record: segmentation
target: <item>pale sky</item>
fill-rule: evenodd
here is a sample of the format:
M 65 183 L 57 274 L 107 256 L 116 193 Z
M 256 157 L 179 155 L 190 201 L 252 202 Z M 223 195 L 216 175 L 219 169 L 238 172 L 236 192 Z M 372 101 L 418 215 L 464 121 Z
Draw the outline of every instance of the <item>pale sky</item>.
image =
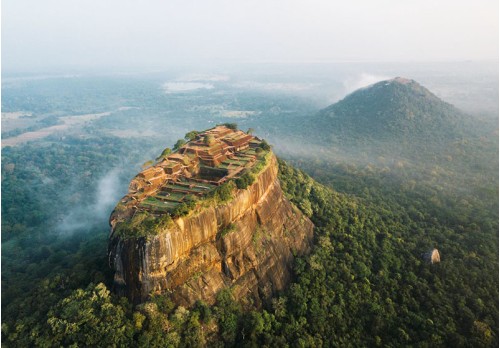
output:
M 26 71 L 49 68 L 103 68 L 112 67 L 159 68 L 185 64 L 217 64 L 245 62 L 408 61 L 498 60 L 499 44 L 498 13 L 498 0 L 352 0 L 348 1 L 320 0 L 122 0 L 3 0 L 2 5 L 2 71 Z

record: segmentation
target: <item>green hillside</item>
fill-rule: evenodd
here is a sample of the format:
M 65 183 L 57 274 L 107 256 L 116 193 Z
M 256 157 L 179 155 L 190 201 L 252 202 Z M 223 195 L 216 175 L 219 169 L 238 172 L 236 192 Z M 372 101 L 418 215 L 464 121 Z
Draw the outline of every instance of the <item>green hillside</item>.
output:
M 338 138 L 344 141 L 360 138 L 367 138 L 373 140 L 392 140 L 397 139 L 408 143 L 435 139 L 437 141 L 455 139 L 464 133 L 462 128 L 467 119 L 463 113 L 451 105 L 441 100 L 425 88 L 414 81 L 401 78 L 394 79 L 380 82 L 368 87 L 357 90 L 340 101 L 322 110 L 313 118 L 315 127 L 331 134 L 331 140 Z
M 354 161 L 363 160 L 361 156 L 388 156 L 398 159 L 417 159 L 426 158 L 436 153 L 452 156 L 458 152 L 462 152 L 464 145 L 471 141 L 476 141 L 487 133 L 491 129 L 491 125 L 485 126 L 451 105 L 440 99 L 415 81 L 401 78 L 395 78 L 360 89 L 350 94 L 340 101 L 322 110 L 311 116 L 287 125 L 295 135 L 296 141 L 306 147 L 312 144 L 320 147 L 325 156 L 342 157 L 355 156 Z

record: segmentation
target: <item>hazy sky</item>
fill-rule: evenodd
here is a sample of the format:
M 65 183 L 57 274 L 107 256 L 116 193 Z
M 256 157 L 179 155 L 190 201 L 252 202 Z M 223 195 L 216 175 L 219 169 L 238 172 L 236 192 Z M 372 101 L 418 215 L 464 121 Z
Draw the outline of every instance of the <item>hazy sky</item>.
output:
M 215 65 L 234 62 L 370 61 L 436 61 L 459 60 L 498 60 L 498 0 L 355 0 L 345 1 L 323 0 L 141 0 L 3 0 L 2 5 L 2 71 L 9 71 L 59 67 L 66 68 L 81 68 L 132 67 L 159 68 L 182 64 L 202 64 Z

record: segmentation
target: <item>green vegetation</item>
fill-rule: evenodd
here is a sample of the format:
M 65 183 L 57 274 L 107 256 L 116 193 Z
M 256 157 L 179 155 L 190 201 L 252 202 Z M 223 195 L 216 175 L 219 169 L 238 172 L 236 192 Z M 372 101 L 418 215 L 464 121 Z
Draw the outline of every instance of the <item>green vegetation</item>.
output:
M 286 136 L 295 131 L 294 140 L 315 140 L 319 150 L 292 161 L 305 173 L 280 162 L 280 181 L 286 195 L 317 225 L 312 253 L 295 261 L 293 283 L 261 310 L 243 308 L 234 301 L 229 289 L 220 293 L 214 306 L 200 302 L 190 309 L 175 306 L 167 296 L 157 296 L 135 308 L 110 292 L 113 277 L 107 256 L 108 218 L 110 209 L 94 206 L 100 180 L 113 168 L 127 168 L 120 176 L 120 186 L 125 190 L 130 179 L 139 170 L 134 166 L 161 152 L 165 139 L 107 137 L 98 131 L 138 129 L 149 123 L 161 134 L 167 134 L 173 121 L 189 129 L 193 126 L 182 119 L 203 123 L 207 116 L 185 112 L 186 99 L 165 97 L 155 83 L 130 83 L 125 97 L 100 99 L 106 89 L 122 90 L 123 80 L 91 80 L 81 77 L 77 83 L 83 85 L 81 96 L 69 106 L 67 89 L 53 88 L 62 80 L 34 81 L 47 87 L 45 94 L 33 94 L 31 88 L 22 93 L 7 87 L 1 106 L 8 111 L 25 110 L 71 114 L 94 111 L 101 112 L 123 105 L 123 99 L 142 108 L 120 111 L 86 126 L 87 137 L 50 138 L 43 142 L 2 149 L 2 343 L 6 347 L 61 346 L 128 346 L 132 347 L 177 346 L 291 346 L 481 347 L 498 346 L 498 137 L 490 132 L 498 127 L 497 121 L 480 136 L 470 135 L 446 120 L 455 110 L 431 102 L 431 106 L 446 109 L 443 124 L 452 126 L 426 137 L 424 127 L 438 128 L 439 117 L 404 123 L 429 103 L 422 101 L 403 110 L 392 123 L 388 113 L 342 126 L 333 118 L 350 115 L 353 109 L 368 117 L 373 110 L 396 110 L 375 97 L 365 106 L 350 101 L 349 108 L 333 112 L 306 125 L 316 125 L 312 132 L 300 124 L 313 108 L 293 98 L 226 94 L 247 110 L 294 109 L 294 113 L 266 119 L 265 130 Z M 435 246 L 441 251 L 441 264 L 427 265 L 420 255 Z M 229 184 L 211 197 L 218 201 L 230 201 L 236 183 Z M 166 109 L 180 113 L 177 119 L 164 121 Z M 381 133 L 372 131 L 384 120 L 390 121 Z M 265 232 L 259 231 L 252 242 L 259 243 Z M 408 94 L 394 94 L 402 101 Z M 325 185 L 316 183 L 305 172 Z M 245 127 L 254 125 L 244 119 Z
M 237 123 L 224 123 L 220 125 L 225 126 L 228 128 L 233 130 L 237 130 L 238 128 L 238 127 Z
M 135 315 L 135 322 L 126 318 L 126 310 L 123 306 L 123 301 L 119 302 L 110 293 L 104 284 L 100 283 L 95 286 L 91 283 L 85 290 L 77 289 L 69 296 L 60 301 L 49 311 L 47 321 L 50 339 L 46 340 L 44 336 L 38 343 L 51 346 L 58 345 L 65 346 L 76 345 L 87 346 L 120 347 L 132 345 L 134 331 L 145 318 Z
M 269 151 L 271 148 L 271 146 L 263 139 L 260 144 L 259 147 L 260 148 L 265 151 Z
M 382 81 L 370 87 L 356 91 L 340 101 L 319 112 L 311 122 L 311 126 L 315 128 L 317 137 L 329 141 L 349 141 L 351 137 L 357 138 L 366 138 L 371 140 L 388 139 L 404 139 L 406 145 L 415 146 L 423 140 L 431 140 L 435 142 L 452 139 L 458 139 L 465 134 L 462 124 L 468 120 L 462 112 L 451 105 L 442 101 L 425 88 L 416 82 L 406 83 Z M 358 146 L 364 143 L 356 141 Z
M 219 186 L 208 194 L 208 198 L 210 198 L 214 199 L 216 203 L 225 203 L 232 199 L 233 197 L 233 192 L 235 188 L 235 184 L 233 181 L 229 181 Z
M 257 148 L 262 150 L 259 153 L 257 161 L 249 171 L 247 171 L 240 177 L 235 180 L 235 183 L 238 189 L 245 189 L 249 186 L 254 183 L 256 178 L 260 172 L 264 169 L 268 162 L 271 155 L 270 148 L 264 153 L 262 148 Z
M 168 148 L 165 148 L 162 152 L 160 156 L 163 157 L 165 157 L 171 154 L 172 152 L 172 150 L 171 149 L 167 147 Z
M 169 156 L 172 152 L 172 150 L 168 147 L 164 149 L 159 157 L 156 158 L 156 161 L 158 161 Z
M 176 151 L 182 147 L 182 146 L 186 144 L 186 141 L 184 139 L 180 139 L 174 144 L 173 149 L 175 151 Z
M 411 205 L 403 205 L 386 193 L 377 192 L 378 187 L 369 187 L 369 193 L 362 198 L 353 200 L 325 189 L 300 172 L 281 163 L 281 180 L 283 188 L 297 205 L 308 199 L 313 210 L 313 221 L 317 227 L 315 251 L 297 266 L 298 284 L 293 286 L 288 302 L 309 305 L 291 310 L 294 317 L 298 314 L 307 320 L 310 336 L 330 337 L 339 346 L 348 341 L 356 346 L 384 344 L 397 345 L 439 345 L 447 343 L 455 346 L 479 344 L 481 338 L 471 334 L 475 319 L 486 323 L 491 330 L 496 330 L 497 310 L 498 265 L 494 261 L 498 244 L 496 234 L 498 222 L 486 204 L 482 206 L 486 215 L 464 217 L 465 207 L 443 211 L 429 202 L 434 198 L 425 196 L 411 197 Z M 432 266 L 423 262 L 420 254 L 436 246 L 442 251 L 442 263 Z M 485 307 L 477 307 L 477 301 L 490 303 Z
M 165 212 L 169 212 L 173 209 L 178 205 L 177 201 L 171 202 L 173 201 L 164 201 L 160 199 L 157 199 L 160 197 L 153 197 L 151 196 L 142 201 L 139 206 L 143 208 L 152 209 L 156 211 Z
M 217 234 L 217 239 L 222 238 L 232 232 L 236 231 L 237 226 L 235 224 L 231 223 L 230 224 L 226 226 L 219 230 Z
M 188 195 L 184 201 L 184 202 L 178 205 L 172 212 L 172 216 L 175 217 L 181 217 L 189 214 L 189 212 L 193 210 L 196 206 L 196 199 L 190 195 Z
M 144 169 L 153 165 L 155 161 L 153 160 L 149 160 L 145 162 L 144 162 L 141 167 Z
M 256 174 L 261 172 L 269 162 L 269 160 L 273 152 L 264 150 L 263 152 L 258 155 L 258 160 L 256 164 L 251 168 L 251 173 Z
M 421 205 L 408 209 L 393 201 L 383 204 L 368 197 L 358 198 L 336 192 L 319 184 L 302 172 L 280 162 L 280 181 L 287 196 L 298 206 L 309 205 L 313 211 L 312 218 L 316 226 L 315 245 L 311 254 L 295 261 L 295 280 L 287 292 L 272 300 L 272 304 L 262 310 L 245 310 L 235 302 L 229 290 L 221 291 L 213 308 L 201 302 L 191 309 L 174 306 L 166 296 L 157 296 L 133 310 L 128 304 L 108 293 L 102 284 L 52 296 L 42 311 L 19 317 L 18 321 L 5 323 L 3 327 L 4 343 L 16 342 L 16 346 L 30 345 L 33 341 L 67 345 L 80 342 L 95 342 L 101 330 L 107 330 L 104 345 L 153 346 L 182 346 L 188 344 L 208 346 L 272 346 L 282 346 L 293 341 L 294 346 L 385 346 L 442 346 L 492 346 L 497 338 L 498 268 L 495 258 L 497 245 L 495 232 L 497 221 L 489 219 L 486 225 L 485 216 L 470 215 L 462 222 L 464 211 L 448 212 L 437 220 L 421 198 Z M 421 254 L 437 244 L 442 254 L 442 263 L 431 265 L 422 260 Z M 452 229 L 454 220 L 462 225 L 463 231 Z M 34 321 L 37 325 L 24 325 L 28 320 Z M 99 322 L 98 332 L 90 329 Z M 230 226 L 220 232 L 230 233 Z
M 173 224 L 173 218 L 185 216 L 189 214 L 197 206 L 198 198 L 191 194 L 186 195 L 184 194 L 169 193 L 167 197 L 160 193 L 157 195 L 148 197 L 141 202 L 139 206 L 148 210 L 146 211 L 137 212 L 129 219 L 118 222 L 115 228 L 116 235 L 125 238 L 131 238 L 146 237 L 156 235 Z M 186 187 L 178 185 L 167 185 L 170 187 L 180 189 L 185 189 Z
M 194 140 L 199 133 L 199 131 L 193 130 L 185 134 L 185 138 L 187 141 L 191 141 Z
M 130 220 L 118 222 L 115 228 L 115 234 L 125 239 L 130 238 L 146 237 L 158 234 L 162 230 L 166 229 L 172 225 L 173 221 L 169 214 L 164 214 L 158 217 L 146 212 L 137 212 Z M 184 214 L 184 210 L 188 209 L 186 205 L 184 203 L 175 208 L 179 210 L 178 214 Z M 178 208 L 184 206 L 183 208 Z
M 245 189 L 255 181 L 255 176 L 250 173 L 245 173 L 245 174 L 235 180 L 235 183 L 238 189 Z

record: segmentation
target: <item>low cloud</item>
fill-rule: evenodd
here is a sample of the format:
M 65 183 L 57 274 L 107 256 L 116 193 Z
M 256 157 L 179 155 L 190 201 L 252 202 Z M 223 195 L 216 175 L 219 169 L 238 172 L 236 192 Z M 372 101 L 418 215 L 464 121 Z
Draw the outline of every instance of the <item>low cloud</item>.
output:
M 202 81 L 207 82 L 205 81 L 216 82 L 222 82 L 230 80 L 230 76 L 228 75 L 216 74 L 189 74 L 181 77 L 177 79 L 177 81 L 186 82 L 197 82 Z
M 210 83 L 190 82 L 168 82 L 163 84 L 163 88 L 165 92 L 165 93 L 169 94 L 173 93 L 186 92 L 193 91 L 201 89 L 213 89 L 214 85 Z
M 99 179 L 95 188 L 94 197 L 92 204 L 72 207 L 55 228 L 60 234 L 71 234 L 80 230 L 89 230 L 98 226 L 104 227 L 114 207 L 118 201 L 124 194 L 124 185 L 120 177 L 121 171 L 119 168 L 114 168 Z
M 246 81 L 241 82 L 235 83 L 232 86 L 236 88 L 245 89 L 257 90 L 268 91 L 275 91 L 294 92 L 307 91 L 319 85 L 316 83 L 299 83 L 277 82 L 268 82 Z
M 92 208 L 96 216 L 101 215 L 109 216 L 109 214 L 119 198 L 120 194 L 120 172 L 117 167 L 109 172 L 103 177 L 98 181 L 96 196 L 96 200 L 92 207 Z
M 343 82 L 344 90 L 344 94 L 346 95 L 351 93 L 358 89 L 363 88 L 381 81 L 390 79 L 390 76 L 382 75 L 377 75 L 366 73 L 362 73 L 356 76 L 348 78 Z

